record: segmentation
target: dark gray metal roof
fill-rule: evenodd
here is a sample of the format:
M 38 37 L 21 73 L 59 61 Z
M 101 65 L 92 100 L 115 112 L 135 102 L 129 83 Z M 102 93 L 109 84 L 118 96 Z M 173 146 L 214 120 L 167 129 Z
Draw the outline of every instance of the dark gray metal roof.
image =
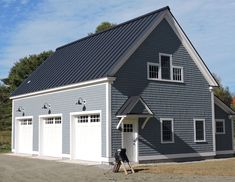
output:
M 15 96 L 34 92 L 58 87 L 72 84 L 84 81 L 96 79 L 108 76 L 111 69 L 120 61 L 120 57 L 130 49 L 130 48 L 141 36 L 146 29 L 157 19 L 160 12 L 170 8 L 168 7 L 163 8 L 139 17 L 118 25 L 108 30 L 83 38 L 79 40 L 63 46 L 56 49 L 56 52 L 51 56 L 41 65 L 13 92 L 11 96 Z
M 127 99 L 125 103 L 124 103 L 116 114 L 117 116 L 130 115 L 153 115 L 153 113 L 144 101 L 140 96 L 131 96 L 131 97 Z M 147 107 L 148 109 L 145 108 Z

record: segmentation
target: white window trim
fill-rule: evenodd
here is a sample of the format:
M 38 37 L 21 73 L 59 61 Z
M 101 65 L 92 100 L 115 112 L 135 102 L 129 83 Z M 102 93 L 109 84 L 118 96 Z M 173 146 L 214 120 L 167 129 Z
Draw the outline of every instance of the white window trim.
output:
M 183 75 L 184 70 L 183 67 L 179 66 L 174 66 L 172 63 L 172 54 L 160 53 L 159 54 L 159 63 L 149 62 L 147 62 L 147 76 L 148 80 L 162 81 L 167 82 L 172 82 L 183 83 L 184 81 L 184 73 Z M 162 75 L 161 72 L 162 74 L 161 60 L 161 56 L 166 56 L 170 57 L 170 77 L 169 81 L 168 79 L 162 79 Z M 158 66 L 159 70 L 158 71 L 158 78 L 150 78 L 149 75 L 149 70 L 150 72 L 149 68 L 150 64 L 152 66 Z M 180 68 L 182 71 L 181 75 L 182 79 L 180 80 L 173 80 L 173 68 Z
M 205 119 L 199 119 L 195 118 L 194 121 L 194 142 L 200 143 L 201 142 L 206 142 L 206 132 L 205 123 Z M 203 121 L 203 125 L 204 129 L 203 127 L 204 131 L 203 132 L 204 136 L 204 140 L 197 140 L 196 137 L 196 121 Z
M 223 119 L 215 119 L 215 124 L 217 123 L 218 122 L 222 122 L 223 124 L 223 132 L 218 132 L 216 131 L 216 134 L 226 134 L 225 129 L 225 120 Z M 215 129 L 216 129 L 216 125 L 215 125 Z
M 183 83 L 184 81 L 184 70 L 182 66 L 174 66 L 173 64 L 172 69 L 172 81 L 175 82 L 179 82 Z M 173 80 L 173 68 L 176 68 L 181 69 L 181 80 Z
M 161 135 L 161 144 L 165 144 L 174 143 L 175 142 L 174 139 L 174 122 L 173 118 L 160 118 L 161 128 L 161 133 L 160 131 Z M 169 121 L 170 119 L 171 123 L 171 127 L 172 137 L 172 141 L 163 141 L 163 128 L 162 124 L 164 120 L 165 122 L 165 120 Z
M 173 77 L 172 73 L 173 75 L 172 62 L 172 55 L 170 54 L 163 53 L 159 53 L 159 66 L 160 64 L 159 69 L 159 77 L 160 75 L 159 79 L 163 81 L 170 81 L 168 80 L 173 81 Z M 167 79 L 162 79 L 162 69 L 161 65 L 162 59 L 161 61 L 161 56 L 166 56 L 170 57 L 170 79 L 169 80 Z
M 148 80 L 159 80 L 160 72 L 160 67 L 159 63 L 147 62 L 147 76 Z M 149 67 L 150 66 L 158 66 L 159 70 L 158 71 L 158 78 L 150 78 L 149 75 L 149 70 L 150 72 Z

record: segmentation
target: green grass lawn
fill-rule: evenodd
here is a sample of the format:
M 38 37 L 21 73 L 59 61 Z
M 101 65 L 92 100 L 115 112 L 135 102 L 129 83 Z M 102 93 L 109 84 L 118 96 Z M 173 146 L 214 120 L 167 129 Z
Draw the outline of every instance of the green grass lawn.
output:
M 4 153 L 12 151 L 11 150 L 11 131 L 0 131 L 0 153 Z

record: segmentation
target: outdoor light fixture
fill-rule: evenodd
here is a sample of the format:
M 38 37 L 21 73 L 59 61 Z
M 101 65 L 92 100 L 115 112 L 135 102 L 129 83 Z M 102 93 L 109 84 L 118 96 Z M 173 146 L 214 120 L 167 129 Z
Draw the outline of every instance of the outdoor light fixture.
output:
M 43 107 L 41 108 L 44 109 L 48 109 L 48 114 L 51 114 L 51 105 L 47 103 L 44 103 Z
M 86 103 L 86 100 L 80 97 L 79 96 L 78 102 L 77 100 L 76 105 L 83 105 L 82 110 L 85 111 L 86 109 L 86 105 L 85 107 Z
M 21 106 L 19 106 L 17 110 L 17 112 L 22 112 L 22 116 L 24 116 L 25 115 L 24 110 L 25 109 Z
M 79 97 L 78 102 L 77 100 L 76 105 L 85 105 L 86 104 L 86 100 L 82 99 L 84 98 Z

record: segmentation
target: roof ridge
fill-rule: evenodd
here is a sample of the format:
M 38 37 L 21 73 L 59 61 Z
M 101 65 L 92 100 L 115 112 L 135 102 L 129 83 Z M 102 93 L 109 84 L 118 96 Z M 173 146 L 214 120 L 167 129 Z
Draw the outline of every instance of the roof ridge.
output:
M 159 12 L 163 11 L 167 9 L 170 11 L 170 7 L 168 6 L 163 7 L 161 8 L 148 13 L 137 17 L 127 21 L 121 23 L 110 28 L 97 33 L 95 33 L 91 35 L 89 35 L 77 40 L 64 45 L 57 48 L 55 49 L 58 50 L 71 45 L 76 43 L 87 39 L 98 35 L 103 33 L 117 28 L 124 25 L 129 23 L 143 18 Z

